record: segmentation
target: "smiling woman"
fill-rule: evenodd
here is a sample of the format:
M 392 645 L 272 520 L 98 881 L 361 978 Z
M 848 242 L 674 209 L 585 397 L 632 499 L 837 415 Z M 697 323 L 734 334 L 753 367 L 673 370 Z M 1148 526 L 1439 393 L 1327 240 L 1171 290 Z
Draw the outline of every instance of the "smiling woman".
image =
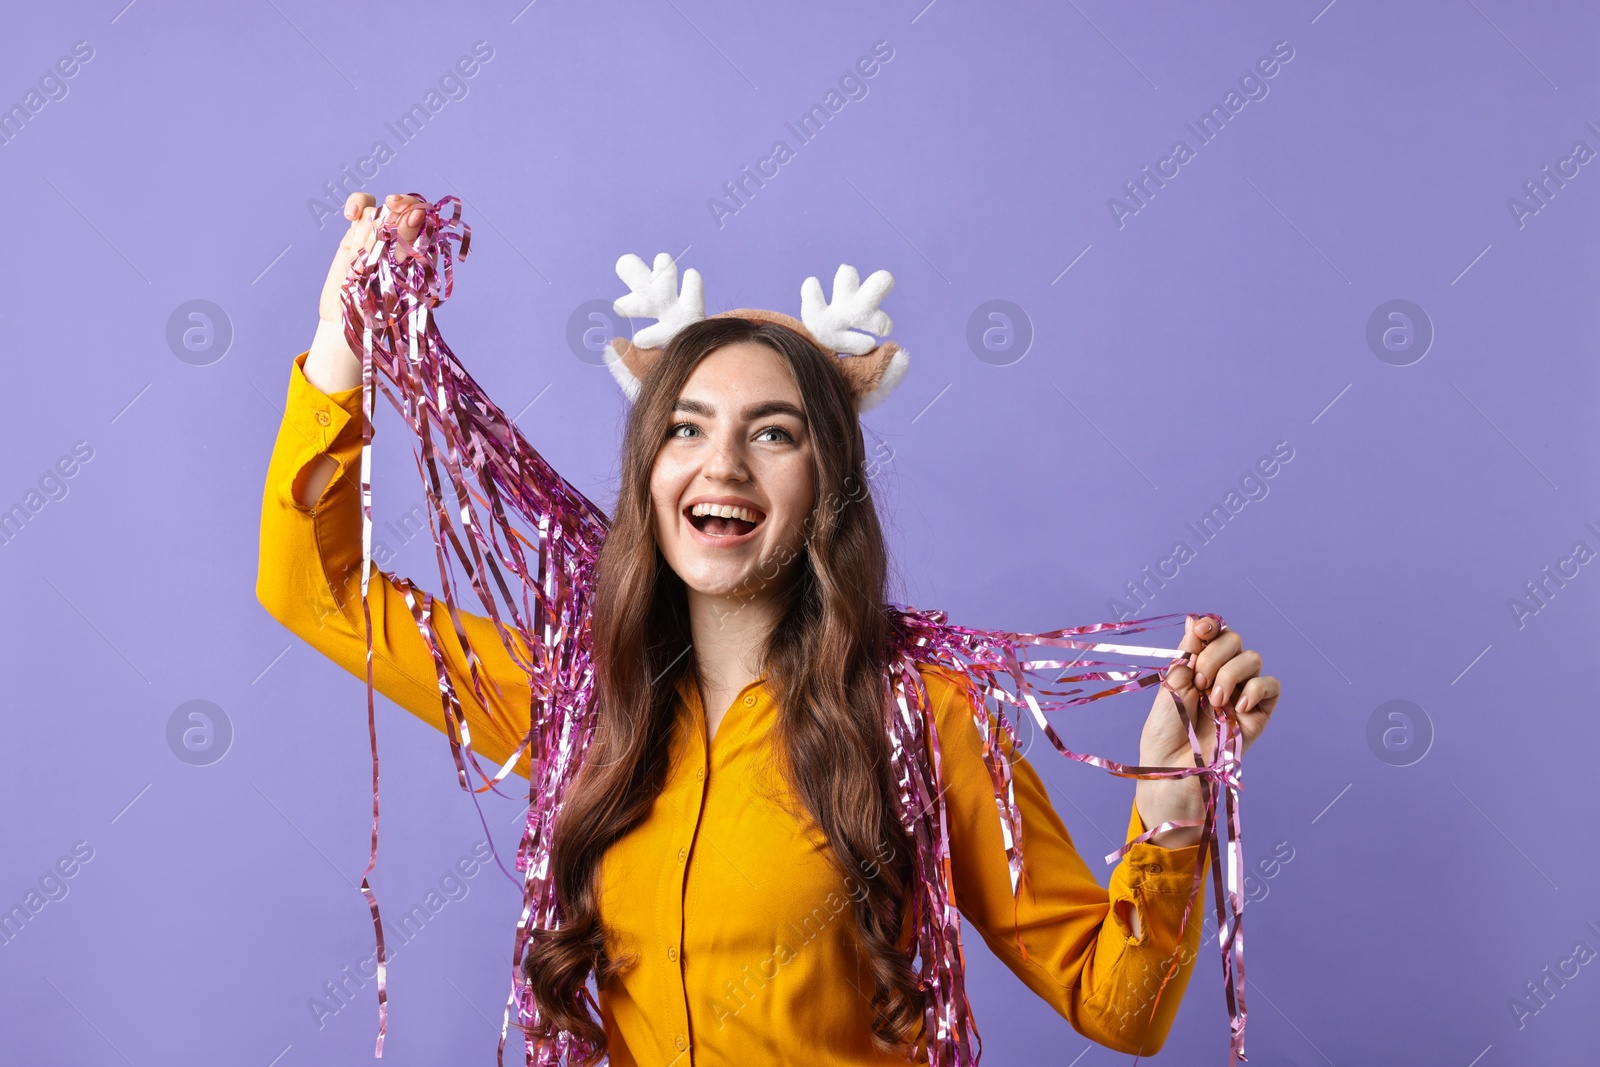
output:
M 528 872 L 516 994 L 530 1063 L 695 1064 L 976 1064 L 956 910 L 1026 985 L 1084 1036 L 1123 1053 L 1158 1052 L 1173 1021 L 1199 943 L 1205 803 L 1197 776 L 1254 739 L 1277 700 L 1277 685 L 1216 617 L 1188 617 L 1182 659 L 1154 677 L 1128 672 L 1124 689 L 1162 681 L 1141 741 L 1137 796 L 1109 889 L 1098 884 L 988 696 L 947 657 L 912 658 L 905 649 L 955 634 L 886 604 L 887 562 L 859 416 L 895 386 L 907 364 L 878 305 L 894 280 L 841 266 L 828 302 L 815 278 L 802 287 L 802 319 L 753 308 L 703 316 L 697 275 L 628 255 L 617 266 L 632 291 L 615 310 L 660 321 L 611 347 L 607 363 L 631 400 L 614 514 L 605 519 L 527 446 L 464 373 L 439 418 L 483 464 L 516 474 L 479 487 L 542 522 L 538 548 L 577 559 L 514 573 L 536 589 L 542 629 L 471 614 L 362 563 L 363 373 L 340 309 L 341 288 L 371 281 L 354 260 L 375 241 L 376 216 L 358 193 L 345 209 L 353 224 L 330 271 L 317 338 L 295 365 L 263 501 L 259 599 L 296 633 L 392 699 L 448 735 L 458 758 L 481 752 L 534 781 L 519 868 Z M 391 197 L 385 255 L 434 238 L 439 206 Z M 432 334 L 415 357 L 373 353 L 385 375 L 447 374 Z M 1219 737 L 1202 686 L 1216 708 L 1233 703 L 1242 729 Z M 445 394 L 418 379 L 401 386 L 411 408 Z M 379 281 L 390 285 L 402 263 L 385 258 Z M 1126 647 L 1055 640 L 1086 651 Z M 406 284 L 433 292 L 426 271 Z
M 630 982 L 620 962 L 593 948 L 604 941 L 593 875 L 616 844 L 640 864 L 672 832 L 671 819 L 654 803 L 685 754 L 669 760 L 671 711 L 659 703 L 683 684 L 703 713 L 706 746 L 714 745 L 740 694 L 765 725 L 748 761 L 781 760 L 790 770 L 773 815 L 760 837 L 804 841 L 802 855 L 768 855 L 767 869 L 808 870 L 805 852 L 824 865 L 807 880 L 826 887 L 898 835 L 887 740 L 879 724 L 884 704 L 882 658 L 890 637 L 884 612 L 887 559 L 871 495 L 848 499 L 840 491 L 851 477 L 864 478 L 865 448 L 851 385 L 816 344 L 786 326 L 729 315 L 694 322 L 679 331 L 648 368 L 626 429 L 619 500 L 600 555 L 594 617 L 598 717 L 596 746 L 557 827 L 558 837 L 576 844 L 555 851 L 553 878 L 573 888 L 563 927 L 536 937 L 526 971 L 553 1027 L 599 1038 L 578 997 L 591 967 L 605 985 L 656 987 L 649 968 Z M 917 975 L 897 946 L 911 859 L 902 847 L 896 864 L 870 883 L 856 915 L 856 939 L 876 979 L 869 1000 L 878 1013 L 851 1041 L 909 1042 L 923 1014 Z M 749 723 L 734 743 L 749 741 Z

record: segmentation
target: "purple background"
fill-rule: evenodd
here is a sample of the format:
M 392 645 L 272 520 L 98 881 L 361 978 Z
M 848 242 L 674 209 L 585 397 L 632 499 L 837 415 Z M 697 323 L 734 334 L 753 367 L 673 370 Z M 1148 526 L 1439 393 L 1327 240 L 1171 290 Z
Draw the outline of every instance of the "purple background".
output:
M 1110 599 L 1184 538 L 1196 554 L 1141 612 L 1218 611 L 1284 686 L 1277 724 L 1247 758 L 1247 863 L 1292 850 L 1292 862 L 1257 870 L 1246 915 L 1250 1062 L 1263 1065 L 1592 1063 L 1600 1030 L 1600 963 L 1588 963 L 1540 1006 L 1523 988 L 1585 944 L 1600 952 L 1592 690 L 1600 564 L 1590 562 L 1537 605 L 1523 586 L 1600 536 L 1595 423 L 1598 162 L 1585 165 L 1520 225 L 1507 202 L 1580 141 L 1600 150 L 1596 9 L 1573 2 L 1116 4 L 732 4 L 718 0 L 497 4 L 111 3 L 38 5 L 0 34 L 0 105 L 10 108 L 82 39 L 94 55 L 0 150 L 0 183 L 11 218 L 0 320 L 8 357 L 0 509 L 17 505 L 79 440 L 94 454 L 0 549 L 5 676 L 0 907 L 12 907 L 80 840 L 94 855 L 0 950 L 0 1059 L 13 1064 L 323 1064 L 367 1061 L 377 1026 L 372 984 L 319 1028 L 307 1001 L 371 950 L 371 924 L 357 885 L 367 857 L 369 783 L 362 683 L 289 636 L 255 601 L 258 504 L 292 357 L 310 344 L 318 291 L 343 221 L 320 226 L 308 204 L 382 138 L 396 153 L 366 188 L 464 197 L 475 243 L 440 322 L 454 348 L 510 413 L 533 443 L 587 493 L 610 501 L 623 402 L 611 378 L 566 342 L 574 311 L 621 294 L 615 258 L 668 250 L 705 275 L 708 312 L 748 305 L 798 312 L 800 282 L 846 262 L 897 276 L 885 306 L 913 360 L 907 381 L 865 424 L 896 456 L 879 483 L 905 600 L 977 625 L 1036 630 L 1114 618 Z M 492 868 L 394 955 L 387 1063 L 492 1063 L 519 896 Z M 385 701 L 380 711 L 385 816 L 375 891 L 392 916 L 418 902 L 483 835 L 438 734 Z M 1082 1039 L 969 936 L 970 979 L 987 1064 L 1131 1061 Z M 1087 856 L 1118 845 L 1132 785 L 1037 747 L 1032 757 Z M 1224 1063 L 1226 1019 L 1214 942 L 1201 957 L 1161 1063 Z M 195 698 L 220 706 L 234 734 L 222 760 L 193 767 L 168 747 L 168 718 Z M 1132 760 L 1146 704 L 1133 697 L 1062 725 L 1078 750 Z M 422 501 L 398 419 L 384 410 L 374 514 L 394 522 Z M 1436 334 L 1426 356 L 1381 359 L 1366 339 L 1368 317 L 1394 298 L 1419 304 Z M 1209 145 L 1186 130 L 1281 40 L 1294 54 Z M 881 40 L 894 54 L 808 145 L 786 130 Z M 406 145 L 388 127 L 481 39 L 494 54 Z M 1281 440 L 1295 453 L 1209 544 L 1187 529 Z M 221 307 L 232 342 L 187 363 L 168 345 L 168 319 L 197 298 Z M 969 319 L 995 298 L 1017 304 L 1034 336 L 1025 357 L 968 346 Z M 1107 203 L 1182 137 L 1196 156 L 1119 228 Z M 719 226 L 707 202 L 782 137 L 796 156 Z M 1369 721 L 1388 700 L 1413 702 L 1387 748 L 1369 743 Z M 436 587 L 431 546 L 413 540 L 390 566 Z M 502 853 L 515 849 L 517 802 L 485 802 Z

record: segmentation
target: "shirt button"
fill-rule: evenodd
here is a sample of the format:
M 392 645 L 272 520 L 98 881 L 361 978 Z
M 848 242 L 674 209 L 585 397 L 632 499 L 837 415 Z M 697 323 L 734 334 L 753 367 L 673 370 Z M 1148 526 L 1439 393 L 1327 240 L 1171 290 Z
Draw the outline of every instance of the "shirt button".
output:
M 667 952 L 669 960 L 676 961 L 677 957 L 677 950 L 675 946 L 669 947 Z
M 743 702 L 746 707 L 752 707 L 756 702 L 756 698 L 754 695 L 746 696 Z
M 317 411 L 315 414 L 316 419 L 319 424 L 326 426 L 330 424 L 331 420 L 329 415 L 323 411 Z
M 1162 872 L 1163 868 L 1162 864 L 1158 863 L 1148 864 L 1146 869 L 1148 873 L 1154 874 Z
M 687 852 L 686 848 L 680 848 L 678 852 L 678 858 L 682 863 L 686 858 Z
M 685 1036 L 680 1033 L 676 1038 L 676 1046 L 681 1052 L 687 1049 L 688 1042 Z
M 697 769 L 696 775 L 697 779 L 704 780 L 706 772 L 704 768 Z

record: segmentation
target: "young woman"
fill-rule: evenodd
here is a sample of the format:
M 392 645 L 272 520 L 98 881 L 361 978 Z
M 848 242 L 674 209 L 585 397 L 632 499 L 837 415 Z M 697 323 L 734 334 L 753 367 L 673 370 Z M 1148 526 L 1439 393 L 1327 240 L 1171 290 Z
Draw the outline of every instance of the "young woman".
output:
M 897 1064 L 926 1054 L 919 978 L 906 958 L 911 857 L 892 802 L 895 788 L 883 729 L 886 551 L 870 493 L 865 450 L 855 395 L 833 356 L 796 331 L 772 322 L 713 316 L 680 329 L 643 381 L 626 426 L 619 496 L 600 555 L 592 616 L 597 734 L 556 828 L 552 867 L 565 921 L 533 941 L 524 968 L 547 1025 L 601 1045 L 615 1065 Z M 1085 864 L 1029 761 L 1011 752 L 1028 879 L 1014 902 L 1002 832 L 972 706 L 940 668 L 922 674 L 936 710 L 954 892 L 963 917 L 1017 977 L 1088 1038 L 1120 1052 L 1150 1054 L 1162 1048 L 1197 954 L 1203 910 L 1178 929 L 1201 850 L 1198 827 L 1176 827 L 1130 848 L 1103 889 Z M 263 499 L 258 598 L 278 620 L 354 674 L 366 677 L 360 582 L 361 363 L 344 341 L 339 292 L 354 256 L 374 241 L 375 201 L 358 192 L 344 209 L 352 223 L 329 270 L 313 345 L 296 359 Z M 479 702 L 447 611 L 434 610 L 434 637 L 462 701 L 476 751 L 502 763 L 517 749 L 529 722 L 531 686 L 488 618 L 461 612 L 487 702 Z M 1246 748 L 1261 734 L 1280 689 L 1235 632 L 1191 616 L 1181 648 L 1199 657 L 1166 675 L 1210 756 L 1215 729 L 1196 713 L 1200 694 L 1237 715 Z M 379 573 L 369 590 L 375 687 L 403 707 L 444 731 L 436 667 L 401 588 Z M 1202 786 L 1193 778 L 1137 781 L 1125 842 L 1164 822 L 1203 817 Z M 1171 695 L 1159 690 L 1140 740 L 1140 766 L 1190 766 L 1191 748 Z M 424 215 L 413 199 L 389 197 L 405 242 L 415 238 Z M 598 987 L 598 1020 L 582 994 L 591 973 Z

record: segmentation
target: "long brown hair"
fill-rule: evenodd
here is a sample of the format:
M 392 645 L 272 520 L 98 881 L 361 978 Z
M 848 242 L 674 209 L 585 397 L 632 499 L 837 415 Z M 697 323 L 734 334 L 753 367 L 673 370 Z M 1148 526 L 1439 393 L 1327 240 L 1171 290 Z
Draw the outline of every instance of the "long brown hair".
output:
M 547 1039 L 560 1030 L 603 1050 L 605 1031 L 590 1013 L 584 985 L 591 970 L 602 987 L 632 962 L 612 956 L 598 907 L 598 871 L 605 851 L 644 819 L 668 772 L 676 683 L 694 669 L 685 585 L 666 563 L 655 541 L 649 490 L 653 462 L 675 419 L 674 402 L 699 361 L 726 344 L 751 341 L 768 346 L 787 361 L 799 386 L 815 459 L 817 502 L 798 556 L 778 593 L 781 611 L 764 647 L 764 668 L 779 710 L 777 739 L 788 781 L 830 843 L 831 860 L 841 876 L 868 889 L 854 904 L 856 933 L 873 973 L 873 1042 L 880 1050 L 904 1053 L 919 1041 L 924 1003 L 917 976 L 903 950 L 912 861 L 898 820 L 886 729 L 887 552 L 867 483 L 864 441 L 852 392 L 833 358 L 784 325 L 714 316 L 679 330 L 644 379 L 627 423 L 616 512 L 600 553 L 592 618 L 596 709 L 595 735 L 554 829 L 551 865 L 562 921 L 556 930 L 533 930 L 523 968 L 543 1020 L 532 1032 Z M 857 878 L 871 864 L 878 876 Z

